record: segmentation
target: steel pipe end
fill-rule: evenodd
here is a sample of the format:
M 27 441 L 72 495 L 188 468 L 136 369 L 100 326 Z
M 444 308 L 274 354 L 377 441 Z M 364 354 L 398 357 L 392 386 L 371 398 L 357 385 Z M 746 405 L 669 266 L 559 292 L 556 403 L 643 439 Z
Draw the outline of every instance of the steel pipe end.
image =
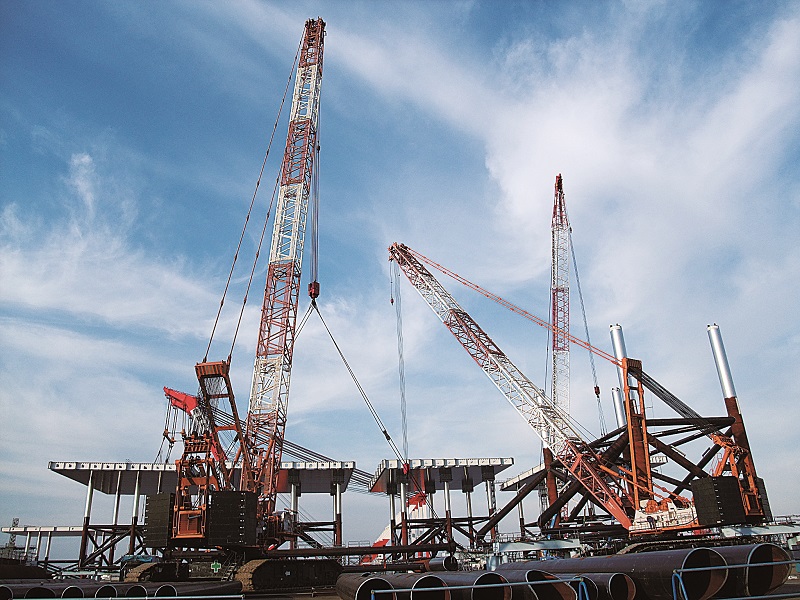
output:
M 715 549 L 732 565 L 747 565 L 739 568 L 734 567 L 729 569 L 729 580 L 725 585 L 720 596 L 724 597 L 743 596 L 760 596 L 765 595 L 783 585 L 786 581 L 791 571 L 791 565 L 786 564 L 778 565 L 772 563 L 792 560 L 791 556 L 783 548 L 770 543 L 733 546 L 724 546 Z
M 350 574 L 346 573 L 339 576 L 336 583 L 336 593 L 343 600 L 371 600 L 372 592 L 384 590 L 387 591 L 395 589 L 390 582 L 383 578 L 368 573 L 360 574 Z M 377 600 L 397 600 L 395 593 L 382 593 L 375 596 Z
M 13 598 L 13 594 L 12 589 L 4 585 L 0 586 L 0 600 L 10 600 Z
M 636 593 L 636 586 L 632 578 L 623 573 L 612 573 L 609 578 L 606 589 L 608 594 L 612 600 L 634 600 Z
M 593 583 L 597 590 L 600 598 L 613 600 L 634 600 L 636 593 L 636 586 L 632 578 L 625 574 L 619 573 L 581 573 L 580 576 Z M 573 587 L 578 588 L 573 583 Z M 590 588 L 589 592 L 591 596 Z
M 155 592 L 154 597 L 174 597 L 179 595 L 176 588 L 172 585 L 166 584 L 158 587 Z
M 488 585 L 508 583 L 508 581 L 503 575 L 493 572 L 487 572 L 480 575 L 474 582 L 475 587 L 472 591 L 471 600 L 511 600 L 511 586 L 495 587 L 483 587 Z
M 426 563 L 426 568 L 430 571 L 457 571 L 459 566 L 458 561 L 455 557 L 451 555 L 440 557 L 436 557 L 429 559 Z
M 145 587 L 140 585 L 132 585 L 127 589 L 125 593 L 125 597 L 147 598 L 147 591 Z
M 61 594 L 61 598 L 84 598 L 84 593 L 83 589 L 77 586 L 72 585 L 64 588 Z
M 772 564 L 763 564 L 758 566 L 752 566 L 748 568 L 747 585 L 750 595 L 754 596 L 765 595 L 785 584 L 791 572 L 791 564 L 776 565 Z M 757 546 L 751 554 L 752 560 L 747 561 L 754 563 L 771 563 L 787 561 L 791 561 L 792 557 L 782 548 L 774 544 L 765 543 Z
M 470 586 L 470 589 L 454 589 L 450 590 L 453 598 L 457 600 L 511 600 L 511 587 L 507 585 L 509 579 L 496 572 L 480 571 L 443 572 L 436 574 L 449 586 Z M 485 587 L 490 585 L 498 585 L 498 587 Z
M 55 598 L 56 596 L 55 591 L 49 588 L 40 586 L 36 586 L 31 588 L 27 590 L 24 597 L 27 598 Z
M 712 549 L 706 548 L 697 548 L 690 551 L 683 560 L 681 568 L 685 569 L 715 567 L 715 570 L 699 571 L 689 571 L 682 573 L 681 577 L 688 596 L 687 600 L 706 600 L 721 590 L 725 583 L 728 575 L 727 563 L 721 554 Z
M 446 584 L 441 578 L 434 575 L 423 575 L 413 584 L 411 594 L 411 600 L 451 600 L 451 594 Z M 434 590 L 419 591 L 420 588 L 438 588 Z
M 531 587 L 540 600 L 576 600 L 577 594 L 575 590 L 569 583 L 559 580 L 559 576 L 553 574 L 542 570 L 528 570 L 526 573 L 526 580 L 531 583 L 539 583 Z
M 95 598 L 116 598 L 118 594 L 116 588 L 112 585 L 106 584 L 98 588 L 94 595 Z

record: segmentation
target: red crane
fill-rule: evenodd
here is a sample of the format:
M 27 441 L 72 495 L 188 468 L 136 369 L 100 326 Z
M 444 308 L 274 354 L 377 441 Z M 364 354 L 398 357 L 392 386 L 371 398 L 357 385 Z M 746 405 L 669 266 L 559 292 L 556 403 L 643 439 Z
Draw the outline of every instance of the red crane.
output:
M 245 434 L 245 445 L 253 451 L 254 461 L 252 473 L 242 473 L 241 489 L 258 493 L 257 518 L 262 527 L 260 543 L 270 545 L 280 541 L 280 524 L 275 514 L 278 478 L 283 448 L 289 396 L 289 391 L 307 215 L 317 149 L 320 87 L 322 76 L 325 23 L 320 19 L 306 21 L 297 69 L 285 150 L 282 163 L 264 298 L 262 309 Z M 319 285 L 314 281 L 308 288 L 313 300 L 319 293 Z
M 275 515 L 277 484 L 283 448 L 306 222 L 316 156 L 320 90 L 325 24 L 321 19 L 307 20 L 299 52 L 286 145 L 281 166 L 276 210 L 248 414 L 244 427 L 239 417 L 229 375 L 230 360 L 198 363 L 195 369 L 199 384 L 198 396 L 163 388 L 173 408 L 181 409 L 191 416 L 190 432 L 184 434 L 183 455 L 177 460 L 178 480 L 170 537 L 181 546 L 202 546 L 207 539 L 210 502 L 213 492 L 236 490 L 232 466 L 242 465 L 238 491 L 256 493 L 257 544 L 265 547 L 281 542 L 279 518 Z M 311 298 L 317 298 L 320 285 L 315 281 L 308 287 Z M 227 448 L 219 437 L 225 431 L 232 440 Z
M 569 383 L 570 373 L 570 342 L 566 335 L 570 329 L 569 309 L 570 305 L 569 273 L 570 251 L 570 227 L 567 215 L 562 180 L 561 174 L 556 176 L 553 213 L 551 227 L 552 245 L 551 282 L 551 322 L 553 329 L 551 340 L 552 364 L 552 402 L 566 413 L 570 413 Z
M 600 456 L 595 453 L 583 439 L 571 422 L 570 417 L 559 408 L 511 362 L 505 354 L 423 265 L 417 257 L 407 246 L 395 243 L 389 248 L 390 260 L 394 260 L 423 298 L 480 367 L 551 451 L 593 497 L 602 506 L 627 529 L 631 527 L 636 506 L 623 478 L 604 464 Z

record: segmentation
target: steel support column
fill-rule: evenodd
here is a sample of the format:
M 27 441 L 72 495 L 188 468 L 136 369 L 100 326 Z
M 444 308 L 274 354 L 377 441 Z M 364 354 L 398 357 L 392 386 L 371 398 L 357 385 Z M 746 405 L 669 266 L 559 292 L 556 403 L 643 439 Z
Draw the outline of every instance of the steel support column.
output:
M 79 553 L 79 567 L 83 567 L 85 559 L 88 540 L 88 533 L 93 495 L 93 487 L 94 471 L 90 471 L 87 486 L 87 491 L 85 507 L 84 520 Z
M 128 554 L 135 554 L 136 530 L 138 522 L 139 505 L 141 490 L 141 482 L 140 471 L 137 471 L 135 483 L 130 531 L 130 536 Z

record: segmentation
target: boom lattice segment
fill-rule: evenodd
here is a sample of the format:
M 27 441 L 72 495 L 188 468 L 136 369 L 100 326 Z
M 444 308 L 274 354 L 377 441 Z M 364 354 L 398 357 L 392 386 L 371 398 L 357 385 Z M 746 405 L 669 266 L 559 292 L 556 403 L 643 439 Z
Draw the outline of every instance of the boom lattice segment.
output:
M 390 260 L 394 260 L 423 298 L 481 368 L 558 459 L 599 503 L 626 528 L 630 528 L 633 505 L 626 491 L 610 471 L 603 468 L 602 460 L 582 438 L 571 424 L 568 416 L 562 411 L 534 384 L 526 377 L 422 264 L 407 246 L 395 243 L 389 248 Z
M 282 165 L 263 307 L 256 354 L 246 430 L 247 446 L 253 450 L 255 461 L 253 481 L 242 481 L 242 488 L 259 492 L 259 517 L 269 517 L 275 510 L 277 481 L 282 454 L 286 421 L 306 222 L 316 148 L 325 23 L 320 19 L 306 21 L 294 88 L 288 135 Z
M 551 282 L 551 322 L 553 326 L 552 335 L 552 397 L 554 404 L 566 413 L 570 414 L 570 397 L 569 393 L 570 377 L 570 342 L 567 335 L 570 329 L 570 318 L 569 313 L 570 303 L 569 274 L 570 252 L 570 225 L 567 217 L 562 178 L 560 174 L 556 177 L 554 203 L 551 228 L 552 245 Z

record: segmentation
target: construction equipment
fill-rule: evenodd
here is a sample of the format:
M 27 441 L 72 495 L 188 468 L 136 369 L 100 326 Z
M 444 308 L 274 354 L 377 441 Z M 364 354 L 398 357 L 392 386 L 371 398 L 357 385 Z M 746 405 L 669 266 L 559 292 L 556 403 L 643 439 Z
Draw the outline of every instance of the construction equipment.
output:
M 569 332 L 570 325 L 569 308 L 570 310 L 569 286 L 570 227 L 566 209 L 562 178 L 560 173 L 556 178 L 551 229 L 551 296 L 550 300 L 552 331 L 550 349 L 552 361 L 552 375 L 551 396 L 554 405 L 566 414 L 570 414 L 570 344 L 563 332 Z M 559 485 L 551 469 L 548 469 L 545 487 L 540 490 L 540 499 L 543 510 L 556 501 Z M 546 441 L 543 451 L 544 464 L 548 467 L 552 464 L 554 457 Z M 554 433 L 548 433 L 548 439 L 553 439 Z
M 749 522 L 762 522 L 766 512 L 756 503 L 764 484 L 757 479 L 748 450 L 729 436 L 721 433 L 717 423 L 731 424 L 742 420 L 735 403 L 727 401 L 729 416 L 724 420 L 704 419 L 643 371 L 640 361 L 623 356 L 615 357 L 571 336 L 569 332 L 544 321 L 488 292 L 402 244 L 394 244 L 389 249 L 390 255 L 432 309 L 508 400 L 534 430 L 552 454 L 549 461 L 545 451 L 545 467 L 535 484 L 541 484 L 557 463 L 568 471 L 573 482 L 556 501 L 550 484 L 550 506 L 540 518 L 552 518 L 578 490 L 583 489 L 585 496 L 579 508 L 589 499 L 606 511 L 631 534 L 678 531 L 699 527 L 693 502 L 680 494 L 690 480 L 710 476 L 701 468 L 710 461 L 710 457 L 700 464 L 692 463 L 659 438 L 695 430 L 712 438 L 717 448 L 726 448 L 724 458 L 711 477 L 719 477 L 726 468 L 739 474 L 739 483 Z M 569 341 L 575 341 L 619 367 L 623 387 L 621 394 L 626 421 L 621 428 L 599 440 L 588 442 L 579 435 L 577 424 L 513 365 L 503 352 L 429 272 L 422 262 L 432 265 L 459 281 L 536 322 Z M 676 428 L 653 435 L 648 430 L 644 400 L 645 386 L 684 418 L 679 420 L 659 420 L 658 425 Z M 690 472 L 683 483 L 659 474 L 660 479 L 678 484 L 672 492 L 655 484 L 651 463 L 651 446 L 657 452 L 662 452 Z M 482 531 L 497 522 L 492 518 Z M 598 451 L 605 443 L 608 447 L 603 453 Z M 528 492 L 519 492 L 517 502 Z M 742 425 L 736 429 L 742 439 Z M 619 435 L 616 441 L 611 442 L 612 435 Z
M 317 148 L 320 87 L 322 76 L 325 23 L 320 19 L 306 21 L 295 82 L 288 133 L 281 170 L 264 299 L 262 309 L 245 434 L 245 445 L 252 450 L 254 459 L 252 473 L 242 473 L 241 489 L 258 493 L 257 519 L 260 525 L 259 543 L 265 547 L 280 544 L 284 533 L 291 530 L 291 523 L 281 523 L 279 516 L 275 514 L 278 482 L 288 408 L 289 392 L 307 214 Z M 308 290 L 313 300 L 319 293 L 319 284 L 313 281 Z
M 618 429 L 589 444 L 596 449 L 607 447 L 610 461 L 616 447 L 621 447 L 622 437 L 613 442 L 614 436 L 624 430 L 625 444 L 622 468 L 629 480 L 629 488 L 638 506 L 645 509 L 636 512 L 632 531 L 654 530 L 660 532 L 694 527 L 697 523 L 681 513 L 687 501 L 681 494 L 686 489 L 697 485 L 706 493 L 710 481 L 735 481 L 744 513 L 739 522 L 761 523 L 771 518 L 764 482 L 757 476 L 718 328 L 715 324 L 708 328 L 725 401 L 727 417 L 702 417 L 642 369 L 641 361 L 627 358 L 620 325 L 610 327 L 616 354 L 610 354 L 562 329 L 554 333 L 618 367 L 620 378 L 618 417 Z M 519 315 L 549 330 L 554 331 L 556 327 L 409 248 L 404 247 L 406 253 Z M 644 389 L 648 390 L 679 415 L 682 419 L 660 419 L 651 424 L 668 428 L 651 434 L 645 415 Z M 651 471 L 650 464 L 654 453 L 660 453 L 689 473 L 682 481 Z M 696 463 L 687 459 L 677 447 L 704 435 L 714 443 Z M 555 506 L 561 509 L 577 489 L 574 485 L 566 487 Z M 655 477 L 674 485 L 671 491 L 652 483 Z M 703 470 L 722 450 L 723 454 L 710 473 Z M 542 519 L 546 521 L 556 515 L 552 506 L 542 513 Z M 704 503 L 715 504 L 714 494 L 703 493 Z M 673 435 L 685 435 L 669 445 L 662 441 Z M 718 513 L 714 520 L 700 519 L 700 525 L 720 522 Z M 585 498 L 573 511 L 571 517 L 585 504 Z M 729 430 L 723 433 L 721 427 L 730 426 Z M 728 511 L 735 516 L 739 509 Z M 708 482 L 697 480 L 709 478 Z
M 510 361 L 502 351 L 422 264 L 407 246 L 395 243 L 389 248 L 390 259 L 395 261 L 419 293 L 506 398 L 523 417 L 553 454 L 598 502 L 626 528 L 630 528 L 638 505 L 634 503 L 635 497 L 630 494 L 622 476 L 608 467 L 583 439 L 567 415 L 558 407 Z
M 172 518 L 172 540 L 179 545 L 202 546 L 207 542 L 211 496 L 214 492 L 233 491 L 232 463 L 241 462 L 242 472 L 251 472 L 252 464 L 247 446 L 241 443 L 243 433 L 229 376 L 229 361 L 197 363 L 195 370 L 200 385 L 197 397 L 164 387 L 164 391 L 171 404 L 191 415 L 192 428 L 184 438 L 183 455 L 176 461 L 178 480 Z M 220 434 L 225 431 L 232 431 L 237 448 L 234 460 L 229 462 L 229 453 L 221 442 Z M 231 417 L 219 424 L 220 407 L 218 402 L 227 400 Z
M 248 513 L 255 509 L 253 529 L 233 540 L 233 545 L 251 545 L 264 549 L 277 546 L 293 534 L 293 515 L 276 515 L 277 486 L 283 448 L 307 213 L 318 146 L 317 137 L 325 23 L 318 19 L 307 21 L 299 52 L 286 145 L 280 172 L 276 211 L 248 413 L 244 426 L 238 414 L 230 377 L 230 355 L 226 361 L 201 361 L 195 368 L 200 390 L 196 396 L 164 388 L 170 404 L 192 416 L 190 428 L 183 436 L 183 455 L 177 460 L 178 484 L 174 497 L 152 505 L 171 507 L 172 513 L 168 546 L 188 548 L 220 545 L 209 538 L 214 494 L 235 491 L 235 496 L 219 496 L 218 506 L 226 505 L 228 513 L 241 505 Z M 313 300 L 320 292 L 316 280 L 308 287 Z M 233 480 L 234 466 L 242 468 L 239 482 Z M 227 431 L 233 438 L 226 444 L 220 438 Z

